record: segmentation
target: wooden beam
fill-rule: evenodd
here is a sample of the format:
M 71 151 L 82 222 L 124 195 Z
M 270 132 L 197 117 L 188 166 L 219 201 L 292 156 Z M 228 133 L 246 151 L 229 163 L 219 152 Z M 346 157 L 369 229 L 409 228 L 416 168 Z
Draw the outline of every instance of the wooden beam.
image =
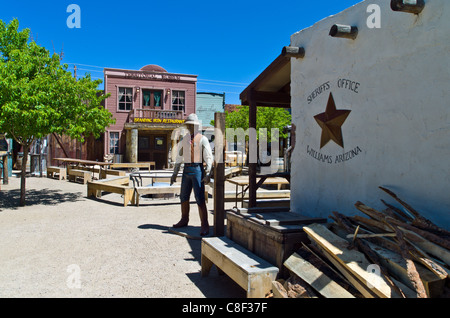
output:
M 348 241 L 334 234 L 323 225 L 319 224 L 312 224 L 314 225 L 305 226 L 304 229 L 310 239 L 314 241 L 331 255 L 336 261 L 353 275 L 357 279 L 363 284 L 367 286 L 371 292 L 382 298 L 399 297 L 387 283 L 385 279 L 381 275 L 377 275 L 367 270 L 369 267 L 370 263 L 363 254 L 355 250 L 348 249 Z
M 417 14 L 421 13 L 425 6 L 425 1 L 423 0 L 391 0 L 391 8 L 393 11 L 404 12 L 410 13 Z
M 280 54 L 253 82 L 243 91 L 242 91 L 240 95 L 241 105 L 249 105 L 250 103 L 252 92 L 268 78 L 281 69 L 288 63 L 290 63 L 290 58 Z
M 340 24 L 336 24 L 331 27 L 329 35 L 333 37 L 341 38 L 345 38 L 355 40 L 358 34 L 358 29 L 356 26 L 344 25 Z
M 257 170 L 257 157 L 258 155 L 256 149 L 257 142 L 256 137 L 256 133 L 255 134 L 250 133 L 249 148 L 249 208 L 256 207 L 257 193 L 257 184 L 256 180 Z M 256 132 L 257 118 L 257 106 L 253 96 L 255 92 L 251 89 L 248 96 L 249 100 L 249 127 L 250 131 L 254 130 Z
M 282 92 L 275 92 L 259 91 L 255 91 L 253 95 L 252 94 L 253 100 L 258 106 L 262 104 L 285 105 L 290 105 L 291 101 L 291 97 L 290 94 Z
M 303 47 L 285 46 L 282 50 L 282 56 L 288 57 L 299 58 L 304 58 L 305 54 L 305 50 Z
M 354 296 L 334 281 L 327 276 L 313 265 L 296 253 L 294 253 L 284 262 L 284 266 L 288 269 L 293 273 L 302 279 L 323 296 L 327 298 L 354 298 Z
M 214 185 L 214 236 L 224 236 L 224 230 L 225 210 L 224 206 L 225 186 L 225 165 L 224 160 L 225 146 L 225 113 L 216 112 L 215 115 L 215 129 L 216 133 L 215 140 Z

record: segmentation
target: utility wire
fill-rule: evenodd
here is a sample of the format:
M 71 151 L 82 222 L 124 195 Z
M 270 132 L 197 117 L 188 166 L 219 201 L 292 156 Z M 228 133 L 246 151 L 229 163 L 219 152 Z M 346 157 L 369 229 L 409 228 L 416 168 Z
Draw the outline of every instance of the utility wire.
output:
M 248 83 L 243 83 L 227 81 L 214 80 L 210 79 L 199 78 L 198 82 L 210 82 L 215 83 L 224 84 L 224 86 L 244 87 L 248 86 Z M 63 63 L 68 65 L 70 64 L 88 67 L 98 68 L 100 69 L 111 68 L 109 67 L 103 67 L 99 66 L 91 65 L 76 63 Z M 103 72 L 103 69 L 102 71 L 98 70 L 92 70 L 88 69 L 80 68 L 77 67 L 77 70 L 91 71 L 94 72 Z M 232 84 L 230 85 L 225 85 L 226 84 Z M 211 85 L 215 85 L 214 84 L 211 84 Z M 215 84 L 216 85 L 218 85 L 219 84 Z

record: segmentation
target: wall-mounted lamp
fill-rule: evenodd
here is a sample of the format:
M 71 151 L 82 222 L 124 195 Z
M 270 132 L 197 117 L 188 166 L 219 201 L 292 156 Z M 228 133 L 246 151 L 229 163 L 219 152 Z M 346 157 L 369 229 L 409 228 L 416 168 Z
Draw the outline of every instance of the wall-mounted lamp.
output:
M 282 50 L 282 55 L 286 57 L 303 58 L 304 58 L 305 54 L 305 50 L 303 47 L 285 46 Z
M 410 13 L 417 14 L 421 13 L 425 6 L 425 4 L 424 0 L 391 0 L 391 9 L 394 11 L 405 12 Z
M 358 28 L 355 26 L 344 25 L 338 24 L 336 24 L 331 27 L 329 35 L 333 37 L 344 38 L 352 39 L 355 40 L 358 34 Z
M 169 95 L 171 94 L 171 91 L 169 87 L 166 92 L 168 96 Z
M 140 87 L 135 87 L 136 91 L 136 93 L 139 93 L 140 91 Z

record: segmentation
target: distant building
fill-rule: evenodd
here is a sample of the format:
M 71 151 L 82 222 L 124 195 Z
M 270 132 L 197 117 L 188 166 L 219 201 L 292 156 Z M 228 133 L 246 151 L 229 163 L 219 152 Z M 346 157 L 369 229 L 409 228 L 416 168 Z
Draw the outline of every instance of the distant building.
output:
M 169 153 L 172 146 L 171 138 L 172 132 L 183 124 L 186 117 L 191 113 L 196 113 L 196 101 L 197 75 L 169 73 L 162 67 L 155 65 L 148 65 L 138 70 L 129 70 L 104 68 L 104 77 L 105 93 L 112 94 L 105 102 L 105 106 L 114 116 L 116 123 L 108 128 L 104 137 L 104 155 L 114 155 L 115 161 L 132 162 L 139 162 L 154 161 L 158 170 L 169 166 Z
M 202 127 L 205 129 L 213 126 L 210 121 L 214 120 L 214 116 L 215 112 L 224 112 L 225 102 L 225 93 L 219 94 L 221 93 L 199 92 L 197 93 L 196 112 L 198 117 L 202 124 Z

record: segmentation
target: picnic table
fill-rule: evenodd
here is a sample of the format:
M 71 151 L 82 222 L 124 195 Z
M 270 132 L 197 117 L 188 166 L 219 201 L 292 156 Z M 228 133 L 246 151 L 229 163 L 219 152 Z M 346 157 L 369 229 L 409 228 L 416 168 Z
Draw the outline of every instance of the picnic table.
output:
M 239 186 L 241 186 L 242 203 L 243 205 L 245 193 L 247 190 L 250 182 L 249 181 L 249 177 L 247 176 L 239 176 L 237 177 L 231 178 L 226 180 L 226 181 L 236 185 L 236 206 L 237 206 L 239 195 Z M 261 178 L 261 177 L 256 180 L 258 184 L 275 185 L 277 185 L 278 190 L 280 190 L 282 185 L 287 184 L 289 184 L 289 182 L 286 178 L 282 177 L 267 177 Z
M 90 168 L 93 174 L 95 171 L 95 166 L 99 166 L 99 178 L 97 179 L 101 179 L 102 171 L 104 169 L 106 169 L 106 167 L 111 165 L 111 163 L 109 162 L 95 161 L 91 160 L 87 160 L 72 158 L 55 158 L 54 160 L 60 161 L 64 163 L 65 165 L 69 164 L 73 164 L 77 166 L 86 167 Z

